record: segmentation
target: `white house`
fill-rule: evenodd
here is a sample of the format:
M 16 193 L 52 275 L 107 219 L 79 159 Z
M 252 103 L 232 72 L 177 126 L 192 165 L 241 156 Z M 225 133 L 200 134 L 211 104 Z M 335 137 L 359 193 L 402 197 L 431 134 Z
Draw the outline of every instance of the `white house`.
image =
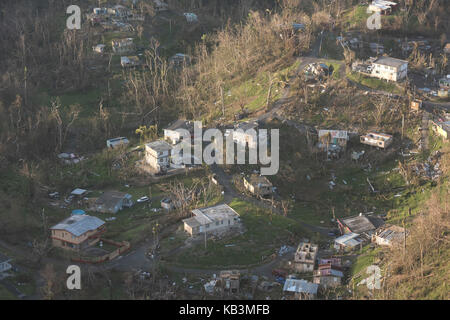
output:
M 372 71 L 371 76 L 378 78 L 387 80 L 392 81 L 398 81 L 407 77 L 408 61 L 403 60 L 389 57 L 384 57 L 384 56 L 377 59 L 372 63 L 373 67 Z
M 4 255 L 0 253 L 0 274 L 9 270 L 12 268 L 11 264 L 9 263 L 11 260 L 11 259 Z
M 224 231 L 239 222 L 239 214 L 234 210 L 226 204 L 222 204 L 216 206 L 205 208 L 200 209 L 196 209 L 192 211 L 193 217 L 183 220 L 184 226 L 184 230 L 192 236 L 208 232 L 213 232 Z
M 166 171 L 170 166 L 170 159 L 172 147 L 167 142 L 160 140 L 145 144 L 145 160 L 148 165 L 158 172 Z

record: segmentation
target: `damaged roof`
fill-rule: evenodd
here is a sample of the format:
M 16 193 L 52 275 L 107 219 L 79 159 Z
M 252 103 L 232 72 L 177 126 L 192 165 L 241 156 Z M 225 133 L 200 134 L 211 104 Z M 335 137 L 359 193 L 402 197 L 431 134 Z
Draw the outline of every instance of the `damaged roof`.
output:
M 370 215 L 359 215 L 356 216 L 340 219 L 343 224 L 349 228 L 351 232 L 356 233 L 370 232 L 376 229 L 384 224 L 384 221 L 380 218 L 376 216 Z
M 64 230 L 72 234 L 77 237 L 82 235 L 87 232 L 97 229 L 106 223 L 100 219 L 96 217 L 85 215 L 74 215 L 64 220 L 58 224 L 52 227 L 51 230 Z
M 313 295 L 317 294 L 318 286 L 320 285 L 313 283 L 309 282 L 305 280 L 299 279 L 301 280 L 295 279 L 286 279 L 283 289 L 283 291 L 293 292 L 296 293 L 300 293 L 313 294 Z

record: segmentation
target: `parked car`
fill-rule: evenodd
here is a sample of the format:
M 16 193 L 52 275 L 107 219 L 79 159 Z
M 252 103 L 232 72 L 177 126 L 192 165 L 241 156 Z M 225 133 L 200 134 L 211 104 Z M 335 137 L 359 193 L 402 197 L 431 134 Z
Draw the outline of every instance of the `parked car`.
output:
M 144 196 L 140 198 L 136 201 L 139 203 L 143 203 L 148 201 L 151 199 L 147 196 Z

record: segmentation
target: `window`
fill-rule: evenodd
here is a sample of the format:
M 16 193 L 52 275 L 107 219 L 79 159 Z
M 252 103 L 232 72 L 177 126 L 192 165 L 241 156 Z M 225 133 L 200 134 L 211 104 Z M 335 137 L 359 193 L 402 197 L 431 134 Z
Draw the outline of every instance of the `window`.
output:
M 217 227 L 220 223 L 218 220 L 216 223 L 216 225 Z

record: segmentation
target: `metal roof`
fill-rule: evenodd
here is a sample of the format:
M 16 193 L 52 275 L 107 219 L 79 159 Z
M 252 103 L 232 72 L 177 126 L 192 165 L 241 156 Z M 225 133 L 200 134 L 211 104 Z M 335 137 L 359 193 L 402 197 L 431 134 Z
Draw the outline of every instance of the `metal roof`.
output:
M 309 282 L 305 280 L 299 279 L 301 280 L 295 279 L 286 279 L 283 289 L 283 291 L 293 292 L 298 293 L 317 294 L 318 286 L 320 285 L 313 283 Z
M 351 247 L 353 247 L 358 245 L 363 242 L 362 241 L 359 237 L 360 237 L 360 235 L 355 233 L 349 233 L 335 239 L 335 243 L 346 246 Z
M 341 220 L 345 226 L 349 228 L 351 232 L 357 233 L 361 233 L 375 230 L 376 228 L 368 218 L 369 217 L 363 216 L 355 216 L 353 217 L 345 218 Z
M 89 231 L 96 230 L 106 223 L 100 219 L 96 217 L 85 215 L 74 215 L 64 220 L 58 224 L 52 227 L 51 230 L 64 230 L 78 237 Z

